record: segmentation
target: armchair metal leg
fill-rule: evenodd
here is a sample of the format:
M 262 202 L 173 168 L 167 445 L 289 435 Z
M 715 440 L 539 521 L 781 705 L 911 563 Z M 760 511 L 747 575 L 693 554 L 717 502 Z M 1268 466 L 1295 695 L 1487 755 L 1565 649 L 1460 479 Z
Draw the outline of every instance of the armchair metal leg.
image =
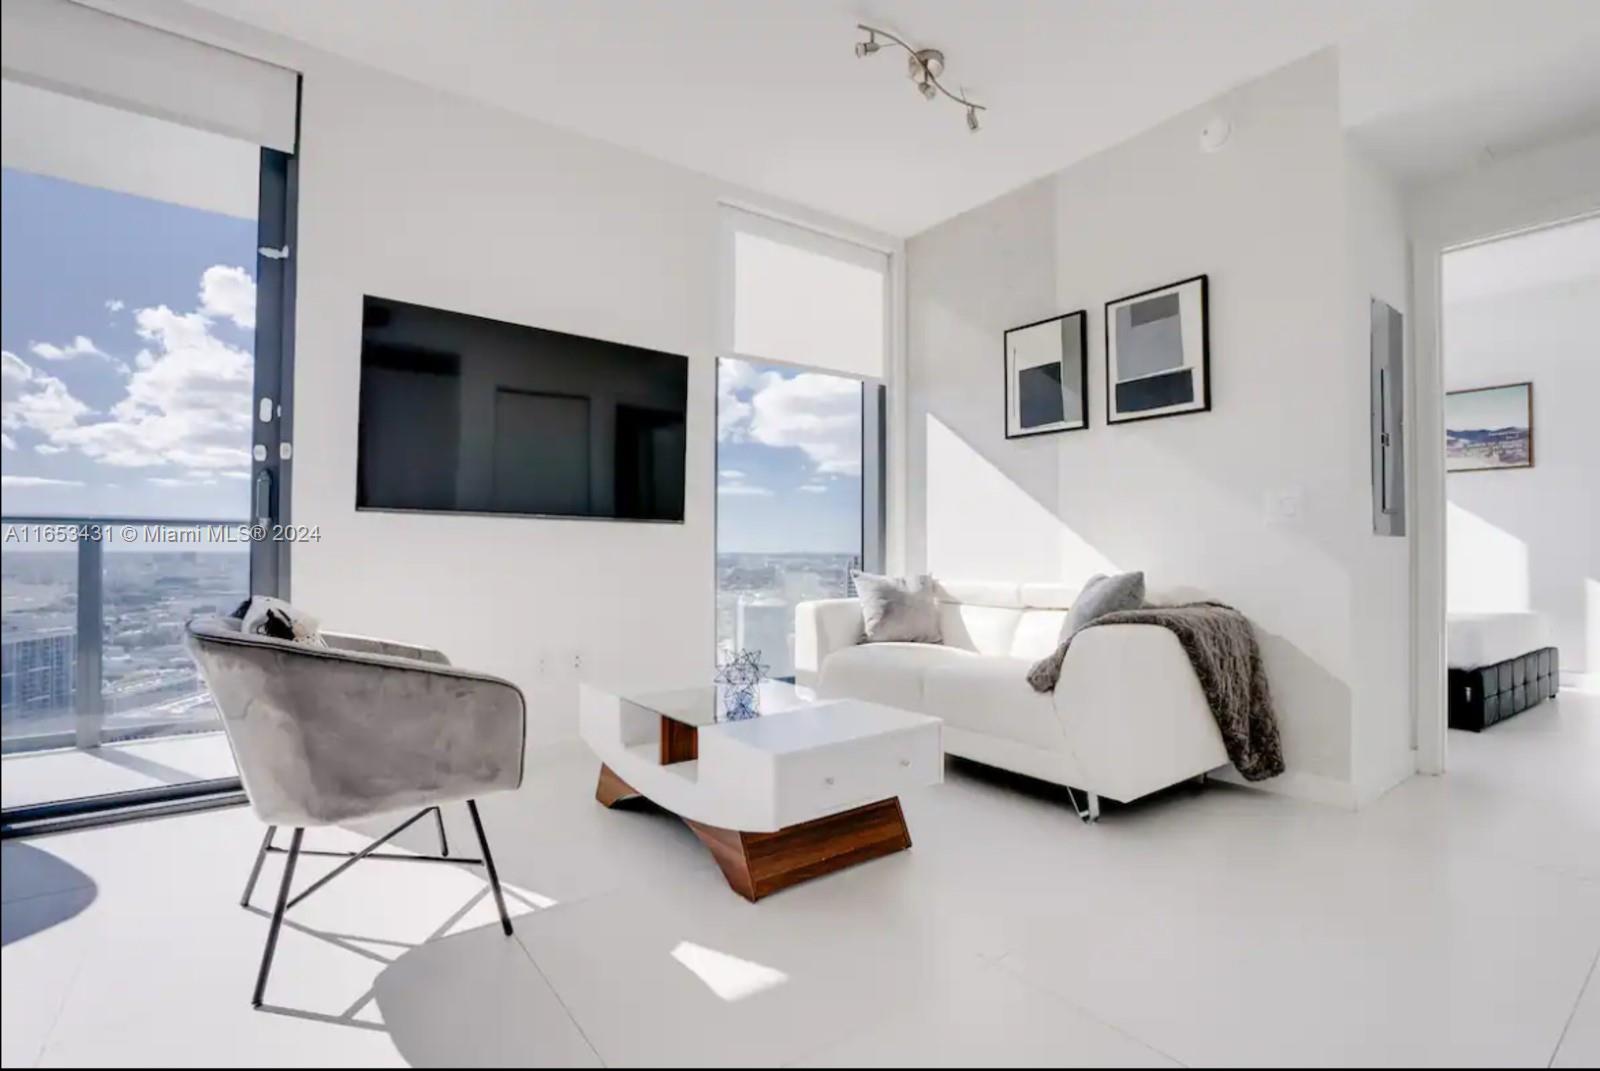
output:
M 489 879 L 504 933 L 509 937 L 513 932 L 497 872 L 475 800 L 468 800 L 466 804 L 480 845 L 481 857 Z
M 264 994 L 289 897 L 290 888 L 305 829 L 298 827 L 293 830 L 280 887 L 263 953 L 257 981 L 252 998 L 252 1007 L 260 1008 L 263 1002 Z
M 266 857 L 271 848 L 277 826 L 268 826 L 261 845 L 252 867 L 240 902 L 241 906 L 248 907 Z
M 446 857 L 450 855 L 449 846 L 441 807 L 433 807 L 440 846 L 440 855 Z
M 1069 785 L 1065 787 L 1075 812 L 1080 819 L 1086 824 L 1098 823 L 1100 816 L 1100 800 L 1098 794 L 1091 792 L 1085 792 L 1086 807 L 1079 807 L 1077 800 L 1077 795 Z

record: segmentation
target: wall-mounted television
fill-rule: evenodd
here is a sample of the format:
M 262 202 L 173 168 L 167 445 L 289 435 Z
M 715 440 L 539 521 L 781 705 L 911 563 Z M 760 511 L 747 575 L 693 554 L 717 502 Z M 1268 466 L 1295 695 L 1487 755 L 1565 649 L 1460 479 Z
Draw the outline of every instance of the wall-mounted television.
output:
M 676 522 L 683 521 L 688 363 L 683 356 L 376 297 L 365 297 L 361 357 L 356 508 Z

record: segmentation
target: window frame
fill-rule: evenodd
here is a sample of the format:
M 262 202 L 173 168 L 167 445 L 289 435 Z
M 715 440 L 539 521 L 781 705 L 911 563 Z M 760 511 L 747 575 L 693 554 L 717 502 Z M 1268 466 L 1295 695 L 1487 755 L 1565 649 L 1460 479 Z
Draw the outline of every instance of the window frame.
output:
M 717 256 L 716 350 L 712 376 L 712 545 L 713 605 L 719 589 L 721 498 L 716 477 L 721 463 L 720 388 L 722 361 L 732 360 L 853 380 L 862 384 L 861 560 L 863 572 L 885 572 L 887 563 L 889 410 L 888 379 L 895 362 L 895 299 L 900 258 L 896 251 L 880 247 L 727 201 L 719 205 Z M 876 376 L 740 351 L 733 346 L 736 318 L 736 236 L 741 231 L 883 272 L 882 375 Z M 712 614 L 711 650 L 717 651 L 717 614 Z
M 250 520 L 271 525 L 287 525 L 291 466 L 298 202 L 298 154 L 262 146 L 258 173 L 256 278 L 258 318 L 253 350 L 254 363 L 251 408 L 252 440 Z M 166 815 L 247 803 L 241 779 L 235 776 L 98 795 L 72 797 L 0 809 L 0 839 L 48 834 Z M 289 598 L 291 540 L 253 540 L 249 558 L 249 592 Z M 78 629 L 74 671 L 83 687 L 86 671 L 99 663 L 104 643 L 104 616 L 101 612 L 96 628 Z M 99 606 L 104 567 L 100 544 L 93 542 L 79 545 L 79 601 L 86 601 L 85 584 L 95 589 L 92 602 Z M 89 523 L 89 518 L 9 517 L 6 523 Z M 297 74 L 295 147 L 298 151 L 300 78 Z M 89 702 L 97 709 L 102 701 L 98 686 Z M 94 684 L 99 685 L 99 672 L 93 671 Z

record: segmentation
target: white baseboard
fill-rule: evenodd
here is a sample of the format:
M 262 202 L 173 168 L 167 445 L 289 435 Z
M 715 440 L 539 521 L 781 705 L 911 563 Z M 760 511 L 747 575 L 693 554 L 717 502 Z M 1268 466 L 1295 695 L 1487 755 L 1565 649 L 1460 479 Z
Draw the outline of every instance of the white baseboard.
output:
M 1250 789 L 1348 810 L 1357 810 L 1360 804 L 1358 792 L 1352 783 L 1327 776 L 1292 770 L 1262 782 L 1248 782 L 1231 766 L 1211 772 L 1213 778 Z

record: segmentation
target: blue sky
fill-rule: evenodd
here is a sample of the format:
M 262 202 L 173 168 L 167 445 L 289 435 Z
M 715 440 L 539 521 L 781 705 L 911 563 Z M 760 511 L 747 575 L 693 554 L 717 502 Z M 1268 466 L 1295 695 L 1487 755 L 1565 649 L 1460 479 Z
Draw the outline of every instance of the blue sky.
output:
M 247 514 L 256 224 L 250 221 L 6 169 L 1 190 L 0 345 L 4 349 L 3 472 L 5 513 L 148 515 L 241 518 Z
M 861 537 L 861 384 L 851 379 L 737 360 L 724 360 L 719 363 L 718 552 L 769 552 L 802 551 L 860 554 Z

